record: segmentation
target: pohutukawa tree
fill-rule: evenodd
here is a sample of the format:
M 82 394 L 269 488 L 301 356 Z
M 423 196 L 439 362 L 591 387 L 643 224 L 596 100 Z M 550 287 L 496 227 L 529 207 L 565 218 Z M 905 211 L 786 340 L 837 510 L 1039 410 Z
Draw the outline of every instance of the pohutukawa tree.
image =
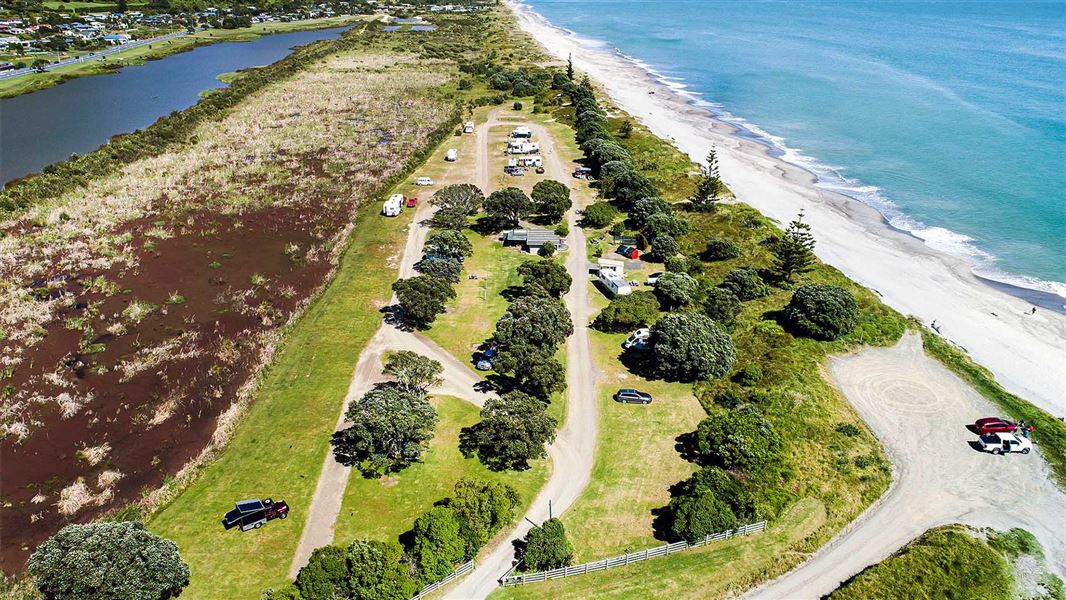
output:
M 485 211 L 492 217 L 507 226 L 517 226 L 520 220 L 525 218 L 535 211 L 535 206 L 528 196 L 520 189 L 513 187 L 508 187 L 494 192 L 485 200 L 484 205 Z
M 553 223 L 559 221 L 571 207 L 570 190 L 565 184 L 552 180 L 544 180 L 535 184 L 532 190 L 531 198 L 536 207 L 536 211 L 544 216 Z
M 479 212 L 484 201 L 484 195 L 478 187 L 472 184 L 454 184 L 443 187 L 434 194 L 429 202 L 441 210 L 454 210 L 466 215 L 471 216 Z
M 546 295 L 554 298 L 558 298 L 570 290 L 572 282 L 572 278 L 564 267 L 556 261 L 547 259 L 523 262 L 518 268 L 518 272 L 531 295 Z
M 406 387 L 410 391 L 425 395 L 430 387 L 440 385 L 443 368 L 439 361 L 405 350 L 389 354 L 385 363 L 383 373 L 391 376 Z
M 651 329 L 652 352 L 660 375 L 668 380 L 689 381 L 718 377 L 728 372 L 735 363 L 735 352 L 732 338 L 706 316 L 698 313 L 675 313 L 661 317 Z
M 402 383 L 390 382 L 377 385 L 360 399 L 349 406 L 345 414 L 346 420 L 352 422 L 351 426 L 335 433 L 331 441 L 336 459 L 343 464 L 355 466 L 369 479 L 386 473 L 398 471 L 419 460 L 428 442 L 432 439 L 437 422 L 437 414 L 424 395 L 413 391 Z
M 513 391 L 487 401 L 481 412 L 482 421 L 463 431 L 462 451 L 468 456 L 477 455 L 481 461 L 492 470 L 503 470 L 507 469 L 522 470 L 529 468 L 529 461 L 539 458 L 544 453 L 544 447 L 555 439 L 557 422 L 546 410 L 546 404 L 539 399 L 519 391 Z

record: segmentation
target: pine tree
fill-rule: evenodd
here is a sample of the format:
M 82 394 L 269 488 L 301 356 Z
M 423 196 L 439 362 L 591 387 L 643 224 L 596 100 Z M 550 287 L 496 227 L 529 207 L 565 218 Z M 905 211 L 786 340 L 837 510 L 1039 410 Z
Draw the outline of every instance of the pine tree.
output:
M 815 260 L 813 250 L 815 241 L 810 231 L 810 225 L 803 221 L 804 213 L 802 209 L 795 220 L 790 223 L 783 236 L 773 244 L 772 251 L 775 256 L 775 269 L 779 277 L 786 282 L 791 282 L 795 274 L 806 272 L 811 268 Z
M 572 59 L 572 54 L 568 54 L 567 72 L 567 76 L 570 81 L 573 81 L 574 77 L 574 71 Z
M 695 192 L 691 200 L 694 210 L 701 211 L 708 211 L 713 209 L 713 204 L 721 193 L 724 187 L 719 177 L 716 150 L 712 147 L 707 157 L 707 165 L 701 168 L 702 173 Z

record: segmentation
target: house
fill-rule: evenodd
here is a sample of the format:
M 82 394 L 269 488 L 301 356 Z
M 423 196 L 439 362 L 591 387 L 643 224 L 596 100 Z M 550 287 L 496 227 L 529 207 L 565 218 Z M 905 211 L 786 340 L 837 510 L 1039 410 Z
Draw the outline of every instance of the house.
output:
M 131 36 L 128 34 L 109 34 L 102 36 L 102 39 L 110 44 L 115 45 L 119 45 L 128 43 L 131 39 Z
M 605 258 L 599 258 L 597 261 L 597 267 L 599 274 L 608 271 L 614 272 L 620 275 L 624 275 L 624 261 Z
M 545 244 L 549 242 L 553 243 L 557 249 L 562 250 L 566 248 L 564 239 L 552 231 L 545 229 L 515 229 L 505 232 L 502 239 L 504 246 L 521 246 L 523 250 L 533 253 L 538 253 Z
M 393 217 L 399 216 L 403 209 L 404 198 L 402 194 L 392 194 L 385 202 L 383 206 L 382 213 L 384 216 Z
M 31 40 L 23 40 L 13 36 L 0 36 L 0 47 L 5 47 L 12 48 L 18 46 L 26 48 L 30 47 L 34 42 Z
M 631 287 L 622 274 L 611 270 L 605 271 L 601 269 L 598 279 L 603 288 L 607 291 L 609 296 L 613 297 L 617 296 L 628 295 L 632 292 Z

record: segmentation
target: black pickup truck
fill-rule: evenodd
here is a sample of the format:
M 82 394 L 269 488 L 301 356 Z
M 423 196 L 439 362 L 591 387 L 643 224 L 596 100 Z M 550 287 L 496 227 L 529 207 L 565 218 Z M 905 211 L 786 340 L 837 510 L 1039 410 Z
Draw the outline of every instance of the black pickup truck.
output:
M 276 502 L 269 498 L 265 500 L 256 499 L 237 502 L 234 509 L 226 513 L 221 522 L 226 530 L 239 526 L 242 531 L 260 527 L 267 522 L 279 518 L 287 518 L 290 508 L 284 500 Z

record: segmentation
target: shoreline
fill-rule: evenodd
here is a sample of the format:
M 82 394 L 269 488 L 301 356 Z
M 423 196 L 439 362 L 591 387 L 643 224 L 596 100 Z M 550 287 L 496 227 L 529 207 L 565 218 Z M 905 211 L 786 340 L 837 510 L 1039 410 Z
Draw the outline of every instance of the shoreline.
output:
M 648 69 L 609 50 L 587 48 L 574 35 L 551 24 L 528 5 L 508 0 L 506 4 L 515 15 L 520 27 L 545 47 L 549 55 L 565 60 L 572 52 L 574 65 L 599 83 L 620 108 L 699 163 L 712 145 L 716 146 L 724 181 L 739 199 L 780 223 L 787 223 L 803 208 L 818 243 L 815 254 L 879 295 L 888 305 L 927 324 L 936 321 L 943 336 L 967 351 L 974 360 L 990 369 L 1004 387 L 1058 417 L 1066 416 L 1066 354 L 1061 347 L 1066 335 L 1066 315 L 1046 308 L 1053 295 L 978 276 L 967 260 L 929 247 L 920 237 L 893 226 L 877 208 L 819 184 L 817 173 L 783 159 L 781 152 L 751 132 L 720 118 L 677 85 L 669 85 Z M 1004 291 L 1006 287 L 1025 292 L 1016 296 Z M 1030 315 L 1033 305 L 1043 308 Z

